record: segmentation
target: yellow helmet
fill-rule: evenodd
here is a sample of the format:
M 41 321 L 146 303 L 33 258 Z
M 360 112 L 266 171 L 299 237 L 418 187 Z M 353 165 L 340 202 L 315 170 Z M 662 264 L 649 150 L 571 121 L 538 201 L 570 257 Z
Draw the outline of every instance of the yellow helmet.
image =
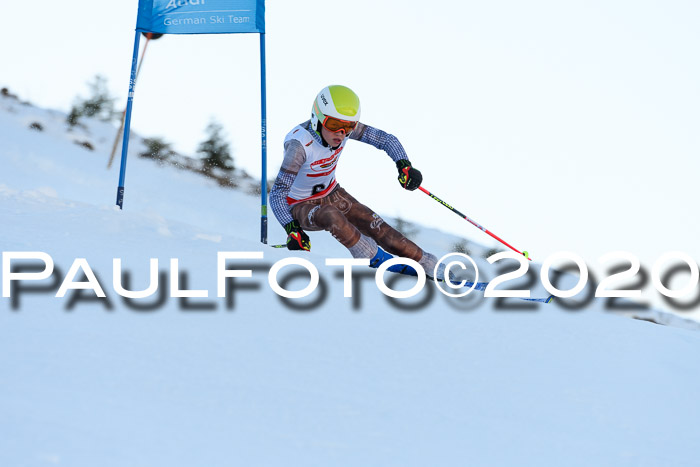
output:
M 355 123 L 359 122 L 360 116 L 360 103 L 359 98 L 350 88 L 340 85 L 331 85 L 322 89 L 317 95 L 312 107 L 311 121 L 312 127 L 320 135 L 321 125 L 325 125 L 328 117 L 330 117 L 341 121 Z

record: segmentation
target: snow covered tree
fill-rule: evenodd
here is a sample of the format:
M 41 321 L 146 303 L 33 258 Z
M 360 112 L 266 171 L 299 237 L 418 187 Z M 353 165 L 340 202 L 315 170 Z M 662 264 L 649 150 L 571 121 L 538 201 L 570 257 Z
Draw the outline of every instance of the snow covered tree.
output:
M 166 143 L 162 138 L 155 137 L 153 138 L 145 138 L 143 141 L 147 148 L 147 150 L 139 154 L 141 157 L 150 158 L 160 162 L 163 162 L 176 153 L 172 149 L 170 143 Z
M 492 248 L 488 250 L 487 251 L 483 256 L 485 258 L 487 258 L 494 255 L 504 251 L 505 250 L 503 250 L 499 248 Z
M 461 240 L 457 241 L 452 245 L 451 250 L 454 252 L 470 255 L 471 254 L 468 241 L 465 239 L 459 239 Z
M 410 239 L 414 239 L 419 232 L 419 228 L 415 224 L 405 220 L 399 216 L 394 219 L 394 228 L 399 232 Z
M 211 121 L 206 129 L 208 139 L 199 144 L 197 153 L 202 155 L 203 167 L 205 172 L 210 172 L 215 168 L 230 172 L 234 170 L 233 158 L 230 153 L 230 148 L 229 143 L 225 141 L 222 135 L 224 127 L 215 121 Z
M 107 79 L 100 75 L 96 75 L 92 82 L 87 83 L 90 90 L 90 95 L 87 99 L 78 96 L 66 121 L 72 126 L 76 125 L 81 117 L 95 117 L 107 122 L 119 116 L 114 109 L 114 102 L 116 99 L 110 96 L 107 87 Z
M 66 120 L 71 127 L 72 127 L 78 124 L 81 114 L 79 109 L 74 105 L 71 109 L 71 111 Z

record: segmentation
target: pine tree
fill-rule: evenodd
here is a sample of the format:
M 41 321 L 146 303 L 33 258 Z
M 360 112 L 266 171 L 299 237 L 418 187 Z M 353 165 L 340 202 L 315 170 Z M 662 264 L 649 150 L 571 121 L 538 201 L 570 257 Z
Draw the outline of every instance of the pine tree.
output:
M 67 118 L 67 120 L 68 124 L 72 127 L 78 124 L 81 113 L 79 109 L 74 105 L 71 109 L 71 111 Z
M 464 254 L 469 255 L 471 254 L 469 247 L 468 241 L 465 239 L 461 239 L 452 244 L 452 251 L 455 252 Z
M 87 83 L 90 90 L 90 96 L 86 99 L 78 97 L 75 102 L 66 121 L 72 126 L 78 124 L 79 118 L 84 116 L 87 117 L 95 117 L 105 121 L 109 121 L 118 117 L 118 113 L 114 109 L 114 103 L 116 99 L 110 96 L 107 87 L 107 79 L 100 75 L 96 75 L 92 82 Z
M 171 147 L 170 143 L 165 142 L 162 138 L 155 137 L 153 138 L 146 138 L 142 141 L 147 148 L 147 150 L 139 154 L 141 157 L 150 158 L 162 163 L 166 161 L 171 156 L 175 154 Z
M 397 216 L 394 222 L 395 223 L 394 228 L 399 232 L 409 239 L 413 239 L 419 232 L 419 228 L 415 224 L 405 220 L 401 216 Z
M 198 148 L 197 153 L 202 155 L 203 167 L 205 172 L 210 172 L 215 168 L 230 172 L 234 170 L 233 158 L 231 157 L 229 144 L 224 139 L 222 135 L 223 131 L 223 127 L 215 121 L 211 121 L 205 130 L 209 138 L 201 143 Z
M 485 258 L 487 258 L 503 251 L 505 251 L 499 248 L 492 248 L 488 250 L 487 251 L 483 256 Z

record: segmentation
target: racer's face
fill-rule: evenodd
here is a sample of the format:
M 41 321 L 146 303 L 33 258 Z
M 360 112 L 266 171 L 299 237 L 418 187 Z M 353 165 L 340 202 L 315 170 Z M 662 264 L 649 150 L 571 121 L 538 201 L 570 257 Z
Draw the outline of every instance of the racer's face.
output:
M 332 132 L 327 129 L 321 125 L 321 132 L 322 136 L 327 143 L 333 148 L 338 147 L 347 136 L 344 130 L 341 129 L 337 132 Z

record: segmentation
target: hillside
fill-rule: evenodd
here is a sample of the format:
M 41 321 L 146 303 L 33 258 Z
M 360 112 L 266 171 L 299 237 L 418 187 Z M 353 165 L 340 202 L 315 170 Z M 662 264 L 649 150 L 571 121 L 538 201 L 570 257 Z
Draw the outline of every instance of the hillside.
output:
M 697 465 L 700 407 L 692 391 L 700 382 L 700 336 L 690 323 L 656 310 L 647 315 L 675 326 L 661 326 L 608 312 L 598 299 L 576 313 L 552 304 L 525 309 L 500 310 L 476 291 L 464 300 L 450 300 L 433 291 L 397 304 L 383 296 L 369 278 L 362 278 L 353 298 L 344 298 L 340 268 L 325 266 L 325 259 L 349 256 L 329 235 L 313 233 L 311 254 L 294 254 L 259 244 L 259 200 L 245 189 L 228 189 L 200 175 L 137 157 L 139 136 L 133 135 L 124 210 L 114 208 L 118 168 L 105 169 L 115 128 L 108 124 L 88 121 L 85 126 L 68 133 L 62 112 L 40 109 L 2 96 L 0 100 L 0 242 L 3 251 L 40 251 L 52 256 L 56 269 L 51 277 L 37 283 L 39 290 L 14 289 L 14 298 L 0 298 L 0 464 L 6 466 L 64 465 L 75 466 L 391 465 Z M 269 265 L 293 255 L 314 263 L 328 289 L 301 300 L 307 309 L 282 301 L 267 284 Z M 234 263 L 258 265 L 250 278 L 236 279 L 228 298 L 217 298 L 217 252 L 262 252 L 265 258 Z M 114 292 L 113 259 L 120 258 L 135 290 L 147 288 L 150 258 L 158 258 L 159 293 L 146 299 L 126 301 Z M 54 296 L 73 263 L 83 257 L 108 297 L 99 301 L 91 290 L 69 291 L 63 299 Z M 441 257 L 461 239 L 424 226 L 414 226 L 416 241 Z M 207 298 L 161 298 L 171 285 L 171 258 L 178 258 L 180 290 L 207 290 Z M 270 218 L 270 243 L 281 243 L 284 231 Z M 478 259 L 488 248 L 473 243 L 470 252 Z M 304 287 L 306 279 L 290 279 L 289 289 Z M 89 141 L 94 151 L 75 143 Z M 43 130 L 29 128 L 37 121 Z

